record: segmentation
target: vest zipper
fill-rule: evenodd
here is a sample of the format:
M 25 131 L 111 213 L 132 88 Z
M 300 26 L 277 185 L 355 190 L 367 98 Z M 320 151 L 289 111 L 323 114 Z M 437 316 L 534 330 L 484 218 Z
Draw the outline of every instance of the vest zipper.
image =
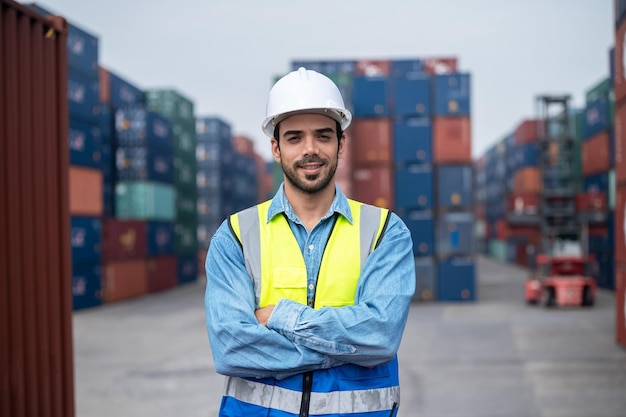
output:
M 312 387 L 313 371 L 304 372 L 303 379 L 302 398 L 301 402 L 301 406 L 300 410 L 299 417 L 308 417 L 309 415 L 310 402 Z

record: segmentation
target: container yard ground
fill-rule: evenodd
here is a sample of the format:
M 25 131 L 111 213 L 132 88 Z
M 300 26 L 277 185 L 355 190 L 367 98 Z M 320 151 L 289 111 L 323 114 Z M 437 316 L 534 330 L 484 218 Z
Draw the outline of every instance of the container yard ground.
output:
M 626 351 L 615 343 L 614 293 L 601 289 L 593 308 L 549 309 L 525 305 L 523 295 L 524 269 L 494 262 L 488 258 L 478 257 L 478 303 L 413 303 L 400 352 L 402 395 L 399 417 L 524 417 L 529 416 L 554 417 L 626 417 Z M 74 313 L 74 334 L 77 417 L 123 416 L 138 417 L 151 416 L 202 417 L 216 416 L 224 378 L 215 374 L 204 324 L 203 292 L 205 283 L 201 280 L 166 292 Z

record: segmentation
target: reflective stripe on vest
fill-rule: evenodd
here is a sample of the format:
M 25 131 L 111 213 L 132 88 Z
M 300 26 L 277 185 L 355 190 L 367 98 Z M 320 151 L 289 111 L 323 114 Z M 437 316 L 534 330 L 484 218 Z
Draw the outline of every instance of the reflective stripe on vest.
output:
M 230 225 L 242 245 L 247 270 L 254 283 L 255 301 L 257 308 L 276 303 L 280 298 L 287 298 L 307 305 L 307 279 L 306 266 L 298 244 L 285 217 L 277 215 L 267 224 L 267 214 L 270 200 L 257 206 L 252 207 L 230 217 Z M 343 217 L 339 215 L 326 247 L 334 249 L 324 251 L 317 284 L 315 308 L 327 306 L 339 307 L 353 304 L 360 270 L 382 234 L 388 215 L 388 210 L 348 200 L 353 215 L 353 224 Z
M 332 415 L 374 412 L 390 410 L 393 404 L 399 404 L 400 390 L 399 386 L 385 388 L 345 391 L 336 391 L 324 393 L 312 392 L 309 413 L 313 415 Z M 298 415 L 300 408 L 301 392 L 239 378 L 234 377 L 227 380 L 224 396 L 236 398 L 247 403 L 260 407 L 279 410 Z

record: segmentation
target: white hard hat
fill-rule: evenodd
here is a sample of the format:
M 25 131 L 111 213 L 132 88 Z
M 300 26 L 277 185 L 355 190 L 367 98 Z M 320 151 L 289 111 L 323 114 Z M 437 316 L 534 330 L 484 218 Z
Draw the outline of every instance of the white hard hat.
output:
M 275 83 L 270 91 L 266 108 L 266 117 L 262 125 L 263 132 L 271 139 L 274 135 L 274 130 L 276 125 L 289 116 L 299 113 L 319 113 L 332 118 L 340 123 L 343 131 L 351 124 L 352 115 L 345 107 L 343 99 L 338 88 L 331 79 L 320 73 L 300 67 L 297 71 L 290 72 Z

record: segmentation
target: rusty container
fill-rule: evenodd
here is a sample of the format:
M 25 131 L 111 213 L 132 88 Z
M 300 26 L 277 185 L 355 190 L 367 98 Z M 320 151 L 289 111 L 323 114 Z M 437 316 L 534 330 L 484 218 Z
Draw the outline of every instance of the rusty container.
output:
M 517 194 L 531 194 L 540 193 L 542 189 L 541 177 L 541 173 L 539 168 L 533 167 L 527 167 L 519 170 L 515 172 L 514 177 L 514 192 Z
M 621 263 L 616 265 L 615 288 L 615 308 L 616 342 L 626 348 L 626 264 Z
M 69 202 L 70 214 L 74 215 L 91 216 L 102 216 L 103 212 L 103 173 L 101 170 L 76 166 L 70 166 L 69 171 Z
M 147 280 L 147 291 L 150 293 L 158 292 L 169 289 L 176 286 L 178 282 L 177 258 L 174 254 L 170 256 L 164 256 L 149 258 L 146 260 Z
M 609 132 L 605 130 L 596 134 L 582 143 L 582 173 L 584 176 L 588 176 L 600 173 L 604 173 L 610 171 L 611 167 L 611 153 Z
M 358 166 L 371 164 L 390 163 L 393 157 L 392 133 L 391 122 L 389 118 L 358 118 L 353 121 L 350 130 L 350 142 L 346 142 L 346 146 L 350 146 L 350 151 L 353 165 Z
M 615 108 L 614 125 L 614 136 L 615 180 L 617 184 L 626 183 L 626 102 L 620 105 L 616 104 Z
M 614 240 L 615 261 L 621 263 L 626 264 L 626 236 L 624 228 L 626 204 L 626 185 L 620 185 L 616 187 L 615 204 L 615 213 Z
M 147 294 L 147 264 L 145 259 L 133 260 L 109 262 L 103 264 L 102 287 L 103 299 L 105 303 L 110 303 L 138 297 Z
M 68 23 L 62 17 L 46 17 L 12 0 L 0 0 L 0 171 L 0 193 L 3 197 L 0 203 L 0 416 L 23 417 L 28 416 L 71 417 L 75 416 L 72 324 L 72 277 L 68 183 L 69 149 L 68 145 L 67 46 Z
M 471 147 L 471 122 L 470 117 L 435 117 L 433 120 L 433 163 L 438 164 L 463 163 L 468 164 L 472 164 Z
M 145 221 L 114 219 L 116 218 L 108 218 L 103 221 L 102 228 L 102 261 L 106 262 L 145 258 L 147 255 L 147 233 Z
M 365 203 L 394 210 L 394 188 L 393 167 L 390 165 L 383 165 L 371 166 L 355 166 L 353 171 L 352 184 L 352 193 L 354 199 Z

